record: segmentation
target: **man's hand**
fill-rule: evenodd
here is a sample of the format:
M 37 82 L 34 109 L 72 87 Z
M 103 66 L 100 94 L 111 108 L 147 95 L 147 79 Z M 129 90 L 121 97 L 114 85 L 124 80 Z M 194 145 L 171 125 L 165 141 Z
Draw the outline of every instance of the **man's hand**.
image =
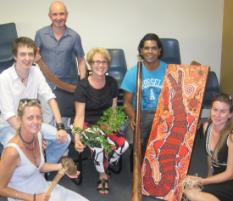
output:
M 80 171 L 76 171 L 78 172 L 74 175 L 71 175 L 66 172 L 65 174 L 70 178 L 73 179 L 78 178 L 79 174 L 80 176 Z
M 35 64 L 36 63 L 41 59 L 40 50 L 41 49 L 37 48 L 34 60 Z
M 60 143 L 64 143 L 68 138 L 68 134 L 67 133 L 64 129 L 61 129 L 57 131 L 57 138 Z
M 130 119 L 130 125 L 133 131 L 135 128 L 136 124 L 134 118 Z

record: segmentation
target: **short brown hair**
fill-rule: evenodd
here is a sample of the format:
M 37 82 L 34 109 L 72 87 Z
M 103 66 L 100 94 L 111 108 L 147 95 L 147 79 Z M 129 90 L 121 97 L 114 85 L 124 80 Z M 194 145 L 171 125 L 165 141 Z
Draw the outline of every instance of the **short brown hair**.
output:
M 19 47 L 24 46 L 31 48 L 34 50 L 34 55 L 35 55 L 37 47 L 36 46 L 35 42 L 31 39 L 27 37 L 20 37 L 18 38 L 13 42 L 12 47 L 12 52 L 14 56 L 17 56 L 18 50 Z

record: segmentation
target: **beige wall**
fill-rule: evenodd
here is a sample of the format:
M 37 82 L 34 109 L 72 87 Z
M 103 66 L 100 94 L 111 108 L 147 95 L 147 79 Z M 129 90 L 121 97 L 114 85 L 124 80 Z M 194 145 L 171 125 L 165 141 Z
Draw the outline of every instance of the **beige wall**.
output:
M 87 52 L 90 48 L 100 46 L 108 48 L 121 48 L 125 50 L 127 62 L 129 67 L 136 63 L 137 55 L 137 48 L 139 41 L 145 33 L 151 32 L 155 32 L 161 37 L 172 37 L 179 40 L 181 53 L 182 63 L 190 63 L 193 59 L 201 63 L 210 66 L 217 74 L 220 78 L 220 71 L 221 59 L 223 15 L 224 0 L 97 0 L 64 0 L 69 12 L 67 24 L 75 30 L 81 35 L 85 52 Z M 36 30 L 50 23 L 48 16 L 48 7 L 52 0 L 21 0 L 17 1 L 13 0 L 0 0 L 0 24 L 15 21 L 19 36 L 25 35 L 34 38 Z
M 224 13 L 223 32 L 222 53 L 221 72 L 221 83 L 220 81 L 221 86 L 221 90 L 232 95 L 233 95 L 233 46 L 233 1 L 231 0 L 225 0 L 224 3 Z

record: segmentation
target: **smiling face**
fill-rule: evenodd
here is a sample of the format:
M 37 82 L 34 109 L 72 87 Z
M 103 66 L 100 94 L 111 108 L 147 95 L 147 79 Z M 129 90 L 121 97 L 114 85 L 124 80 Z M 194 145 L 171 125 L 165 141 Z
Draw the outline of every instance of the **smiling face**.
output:
M 64 28 L 65 26 L 68 15 L 67 9 L 66 8 L 64 4 L 60 2 L 54 2 L 50 7 L 49 14 L 48 14 L 52 22 L 52 26 L 56 28 Z
M 100 53 L 95 53 L 92 59 L 91 65 L 92 73 L 93 76 L 105 76 L 106 73 L 108 69 L 108 60 Z
M 233 115 L 230 111 L 230 105 L 224 102 L 218 101 L 214 101 L 212 105 L 210 116 L 210 117 L 212 121 L 214 126 L 218 126 L 220 128 L 224 128 L 227 122 L 232 116 Z
M 159 58 L 161 52 L 161 48 L 159 48 L 157 42 L 154 40 L 146 40 L 144 43 L 143 47 L 140 50 L 140 55 L 143 57 L 144 61 L 149 63 L 156 62 Z
M 21 118 L 20 117 L 21 127 L 22 132 L 32 133 L 30 134 L 34 135 L 38 135 L 36 134 L 40 131 L 42 122 L 42 116 L 41 109 L 37 106 L 26 106 L 23 112 L 23 114 Z
M 14 56 L 16 67 L 23 70 L 29 70 L 29 69 L 32 65 L 34 61 L 34 49 L 25 45 L 24 46 L 20 46 L 18 47 L 16 55 Z

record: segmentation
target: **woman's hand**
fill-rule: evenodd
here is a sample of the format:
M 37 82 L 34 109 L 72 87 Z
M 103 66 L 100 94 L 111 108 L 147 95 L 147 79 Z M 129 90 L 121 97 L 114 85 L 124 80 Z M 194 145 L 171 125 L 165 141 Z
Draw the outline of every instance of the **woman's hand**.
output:
M 73 179 L 78 178 L 79 174 L 80 176 L 80 171 L 76 171 L 78 172 L 74 175 L 71 175 L 66 172 L 65 174 L 70 178 Z
M 85 145 L 83 145 L 81 141 L 76 139 L 75 142 L 75 149 L 79 152 L 83 152 L 85 147 Z
M 49 201 L 50 195 L 48 195 L 45 193 L 41 193 L 34 195 L 36 196 L 34 200 L 39 201 Z
M 184 180 L 183 183 L 184 188 L 201 188 L 202 184 L 202 179 L 201 177 L 188 175 Z

